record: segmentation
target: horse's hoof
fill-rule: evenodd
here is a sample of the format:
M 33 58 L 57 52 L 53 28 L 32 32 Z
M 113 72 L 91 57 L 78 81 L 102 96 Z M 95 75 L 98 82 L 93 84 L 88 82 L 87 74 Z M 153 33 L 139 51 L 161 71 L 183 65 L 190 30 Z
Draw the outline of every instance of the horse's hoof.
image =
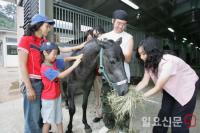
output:
M 92 129 L 90 128 L 86 129 L 85 127 L 85 132 L 88 133 L 92 133 Z
M 64 133 L 73 133 L 72 130 L 68 130 Z
M 91 127 L 87 124 L 85 124 L 85 129 L 91 129 Z
M 87 124 L 85 126 L 85 132 L 87 133 L 91 133 L 92 131 L 91 127 Z

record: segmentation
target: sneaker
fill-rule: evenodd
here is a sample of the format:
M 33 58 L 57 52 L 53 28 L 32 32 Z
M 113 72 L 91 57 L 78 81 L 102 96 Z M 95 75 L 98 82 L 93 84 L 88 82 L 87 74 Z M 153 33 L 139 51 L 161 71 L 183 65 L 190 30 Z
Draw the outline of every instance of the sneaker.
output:
M 102 127 L 99 131 L 99 133 L 107 133 L 109 129 L 108 128 L 104 126 L 105 127 Z

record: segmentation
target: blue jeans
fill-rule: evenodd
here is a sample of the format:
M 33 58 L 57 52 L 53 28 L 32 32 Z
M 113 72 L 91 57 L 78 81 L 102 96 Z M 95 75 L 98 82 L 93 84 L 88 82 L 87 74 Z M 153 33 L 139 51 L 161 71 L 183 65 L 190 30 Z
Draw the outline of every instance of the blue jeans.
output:
M 31 81 L 32 86 L 35 91 L 36 95 L 36 99 L 33 101 L 29 101 L 27 97 L 27 94 L 25 85 L 22 83 L 21 87 L 23 95 L 24 101 L 23 99 L 24 116 L 25 122 L 24 129 L 24 133 L 42 133 L 42 129 L 43 123 L 42 125 L 41 108 L 41 93 L 43 86 L 42 81 L 37 79 L 30 79 Z

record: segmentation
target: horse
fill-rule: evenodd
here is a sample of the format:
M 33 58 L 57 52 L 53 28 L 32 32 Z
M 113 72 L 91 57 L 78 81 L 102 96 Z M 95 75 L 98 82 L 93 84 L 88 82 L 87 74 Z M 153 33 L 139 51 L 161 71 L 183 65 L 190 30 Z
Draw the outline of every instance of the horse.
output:
M 86 112 L 87 108 L 88 98 L 94 81 L 95 75 L 95 70 L 97 66 L 98 65 L 102 74 L 104 78 L 109 84 L 120 96 L 126 94 L 128 91 L 128 84 L 126 75 L 124 67 L 124 56 L 121 49 L 120 45 L 122 40 L 122 38 L 120 38 L 116 41 L 110 40 L 105 40 L 101 41 L 97 39 L 93 39 L 85 44 L 85 46 L 83 49 L 76 51 L 71 55 L 73 56 L 78 55 L 82 53 L 84 54 L 81 62 L 77 68 L 67 77 L 67 88 L 65 93 L 67 94 L 67 103 L 69 111 L 70 119 L 66 133 L 72 133 L 72 125 L 73 117 L 76 111 L 74 97 L 75 99 L 75 91 L 78 89 L 83 89 L 83 101 L 82 106 L 83 112 L 82 121 L 84 125 L 87 132 L 92 132 L 92 130 L 90 126 L 87 122 Z M 72 65 L 72 62 L 69 62 L 69 65 Z

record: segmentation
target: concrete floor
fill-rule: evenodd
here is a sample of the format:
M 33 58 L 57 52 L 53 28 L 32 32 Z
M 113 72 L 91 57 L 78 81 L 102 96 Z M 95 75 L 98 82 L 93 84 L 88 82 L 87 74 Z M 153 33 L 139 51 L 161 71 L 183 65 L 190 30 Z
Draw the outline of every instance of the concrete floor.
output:
M 0 92 L 1 96 L 0 107 L 0 133 L 23 133 L 23 126 L 24 122 L 23 118 L 22 101 L 22 97 L 19 91 L 15 91 L 15 94 L 6 92 L 5 88 L 9 88 L 9 84 L 14 81 L 18 79 L 18 73 L 15 68 L 14 70 L 9 68 L 9 70 L 0 68 L 0 72 L 2 75 L 0 78 L 0 85 L 1 89 Z M 153 118 L 158 115 L 157 114 L 160 108 L 161 94 L 158 94 L 153 97 L 153 100 L 159 102 L 159 104 L 151 103 L 146 103 L 145 106 L 145 110 L 142 110 L 144 109 L 138 107 L 136 110 L 136 116 L 134 121 L 134 125 L 135 129 L 138 133 L 151 133 L 152 129 L 152 126 L 147 127 L 142 124 L 144 124 L 142 120 L 145 118 L 149 117 L 151 121 L 150 125 L 151 124 L 153 124 Z M 73 125 L 73 129 L 74 133 L 85 133 L 83 124 L 82 123 L 82 110 L 81 106 L 82 102 L 82 95 L 78 95 L 75 100 L 77 109 L 74 118 Z M 98 123 L 93 123 L 92 120 L 95 116 L 94 107 L 95 102 L 94 99 L 94 94 L 93 90 L 90 94 L 89 99 L 87 116 L 89 125 L 92 127 L 93 133 L 99 133 L 99 129 L 104 126 L 102 120 Z M 200 92 L 199 90 L 198 97 L 196 107 L 194 113 L 195 114 L 197 118 L 197 122 L 196 127 L 192 128 L 191 127 L 190 133 L 198 133 L 200 130 Z M 68 110 L 63 107 L 63 113 L 64 117 L 63 122 L 64 126 L 64 130 L 66 130 L 69 119 Z M 53 131 L 55 131 L 55 127 L 53 125 Z M 4 79 L 6 81 L 6 85 L 5 82 L 3 84 Z M 13 73 L 11 74 L 7 74 L 11 72 Z M 8 73 L 5 72 L 7 71 Z
M 6 68 L 0 67 L 0 75 L 1 73 L 0 80 L 0 103 L 4 103 L 2 102 L 13 100 L 20 97 L 19 89 L 10 89 L 12 85 L 12 83 L 19 81 L 19 73 L 17 68 Z

